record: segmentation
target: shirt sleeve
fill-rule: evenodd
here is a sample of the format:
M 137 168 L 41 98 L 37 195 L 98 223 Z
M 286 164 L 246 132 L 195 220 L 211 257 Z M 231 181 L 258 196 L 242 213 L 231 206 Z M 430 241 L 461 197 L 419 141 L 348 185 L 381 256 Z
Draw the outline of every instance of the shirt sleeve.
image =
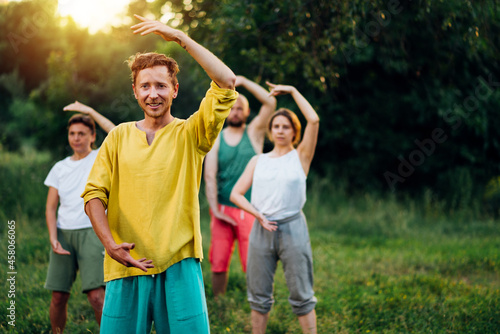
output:
M 84 200 L 84 205 L 92 199 L 97 198 L 101 201 L 105 209 L 107 209 L 111 184 L 113 170 L 112 170 L 114 155 L 115 139 L 117 131 L 112 130 L 105 139 L 98 153 L 88 178 L 84 191 L 81 196 Z
M 56 189 L 59 189 L 58 168 L 59 169 L 58 163 L 56 163 L 51 169 L 44 182 L 44 186 L 45 185 L 48 187 L 52 187 Z
M 210 87 L 200 105 L 199 110 L 190 117 L 187 121 L 189 125 L 193 127 L 199 152 L 204 155 L 209 152 L 215 142 L 216 139 L 222 129 L 224 122 L 228 115 L 238 96 L 238 94 L 235 90 L 229 89 L 225 89 L 218 87 L 216 83 L 212 81 Z

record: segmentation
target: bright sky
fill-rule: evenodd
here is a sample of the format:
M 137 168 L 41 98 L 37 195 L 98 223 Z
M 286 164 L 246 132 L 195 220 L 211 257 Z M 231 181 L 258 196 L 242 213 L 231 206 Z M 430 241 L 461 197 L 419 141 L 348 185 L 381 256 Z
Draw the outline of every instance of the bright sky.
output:
M 127 6 L 132 0 L 58 0 L 58 12 L 61 17 L 67 17 L 71 16 L 76 23 L 81 27 L 88 28 L 89 32 L 93 34 L 100 30 L 107 31 L 112 25 L 130 24 L 139 23 L 133 21 L 136 20 L 126 15 Z M 172 19 L 177 16 L 172 13 L 168 2 L 162 7 L 162 14 L 161 18 L 147 17 L 151 19 L 158 19 L 165 23 L 170 19 Z M 13 1 L 23 1 L 21 0 L 0 0 L 0 4 L 4 4 Z M 191 0 L 184 0 L 184 3 L 191 3 Z M 177 23 L 178 19 L 173 21 L 174 27 Z M 150 2 L 155 0 L 146 0 Z
M 130 1 L 131 0 L 59 0 L 58 5 L 58 12 L 62 17 L 71 16 L 76 23 L 82 27 L 88 27 L 90 33 L 94 33 L 100 30 L 105 30 L 113 25 L 117 25 L 123 22 L 125 16 L 124 14 Z

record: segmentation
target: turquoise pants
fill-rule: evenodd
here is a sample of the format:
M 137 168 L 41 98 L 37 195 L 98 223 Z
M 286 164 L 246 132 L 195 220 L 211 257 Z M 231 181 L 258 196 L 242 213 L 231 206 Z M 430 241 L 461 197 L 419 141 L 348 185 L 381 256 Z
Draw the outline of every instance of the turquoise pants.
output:
M 160 274 L 128 277 L 107 282 L 100 333 L 105 334 L 127 333 L 134 334 L 150 333 L 153 323 L 158 334 L 175 333 L 210 333 L 203 279 L 199 259 L 189 258 L 176 263 Z

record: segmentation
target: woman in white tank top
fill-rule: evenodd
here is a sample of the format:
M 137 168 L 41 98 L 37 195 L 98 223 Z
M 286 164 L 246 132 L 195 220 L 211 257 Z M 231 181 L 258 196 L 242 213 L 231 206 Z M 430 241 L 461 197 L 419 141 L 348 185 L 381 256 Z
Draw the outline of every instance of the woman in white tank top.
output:
M 306 179 L 315 151 L 319 128 L 319 117 L 308 101 L 293 86 L 268 84 L 271 89 L 271 95 L 291 94 L 307 122 L 301 142 L 301 125 L 296 115 L 290 110 L 284 108 L 278 109 L 269 121 L 268 134 L 274 146 L 271 152 L 253 157 L 233 189 L 230 198 L 237 206 L 255 216 L 259 224 L 255 224 L 250 236 L 247 275 L 248 297 L 252 311 L 251 315 L 253 332 L 264 332 L 272 304 L 273 279 L 277 261 L 282 261 L 290 294 L 289 300 L 293 311 L 298 317 L 304 333 L 316 333 L 316 315 L 314 309 L 316 302 L 312 288 L 312 255 L 305 218 L 301 212 L 306 200 Z M 251 204 L 243 195 L 252 186 Z

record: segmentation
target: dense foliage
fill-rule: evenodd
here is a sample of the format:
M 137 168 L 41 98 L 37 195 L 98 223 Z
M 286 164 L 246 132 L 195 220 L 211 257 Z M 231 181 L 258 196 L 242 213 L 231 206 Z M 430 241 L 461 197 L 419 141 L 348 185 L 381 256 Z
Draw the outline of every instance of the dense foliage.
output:
M 448 201 L 451 208 L 481 196 L 487 181 L 500 173 L 500 132 L 496 130 L 500 124 L 500 69 L 498 61 L 500 9 L 498 1 L 400 1 L 396 0 L 312 1 L 287 0 L 279 1 L 137 0 L 130 5 L 130 12 L 169 18 L 169 23 L 184 30 L 226 62 L 238 74 L 244 75 L 262 84 L 266 81 L 295 85 L 313 104 L 322 119 L 318 149 L 313 165 L 313 172 L 345 180 L 352 189 L 376 189 L 384 191 L 417 192 L 430 188 Z M 138 119 L 141 113 L 131 94 L 128 72 L 124 60 L 137 51 L 156 50 L 174 55 L 181 62 L 180 97 L 174 105 L 173 114 L 182 117 L 192 112 L 207 86 L 208 79 L 183 51 L 164 43 L 156 36 L 141 38 L 132 35 L 128 27 L 117 27 L 109 34 L 90 35 L 70 21 L 65 23 L 55 15 L 55 2 L 36 0 L 0 6 L 0 31 L 9 38 L 0 41 L 0 140 L 4 149 L 18 150 L 25 144 L 52 151 L 60 158 L 64 152 L 66 115 L 60 109 L 76 98 L 95 107 L 116 122 Z M 279 105 L 297 109 L 289 98 L 279 98 Z

